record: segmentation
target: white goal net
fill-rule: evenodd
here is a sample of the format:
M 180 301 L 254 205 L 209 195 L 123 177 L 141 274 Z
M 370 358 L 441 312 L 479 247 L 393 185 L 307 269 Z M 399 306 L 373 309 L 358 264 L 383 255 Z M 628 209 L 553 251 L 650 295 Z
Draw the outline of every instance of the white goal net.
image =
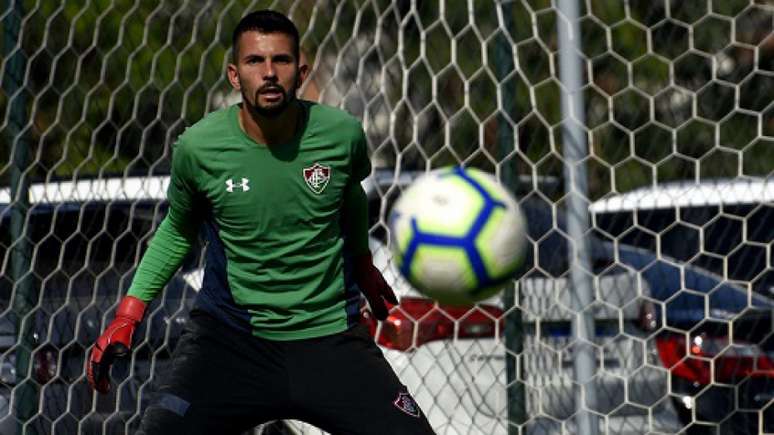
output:
M 375 169 L 368 182 L 373 257 L 402 298 L 385 323 L 369 323 L 376 340 L 439 434 L 753 434 L 774 432 L 774 3 L 769 0 L 430 0 L 158 1 L 97 0 L 52 2 L 7 0 L 0 9 L 2 89 L 0 109 L 0 434 L 134 434 L 159 378 L 163 376 L 201 282 L 199 248 L 152 307 L 136 338 L 132 359 L 116 364 L 112 393 L 100 396 L 89 390 L 84 373 L 87 351 L 111 317 L 157 224 L 165 216 L 170 147 L 179 133 L 209 112 L 238 101 L 225 78 L 233 27 L 247 11 L 271 7 L 287 13 L 300 28 L 303 58 L 313 68 L 302 97 L 343 108 L 363 121 Z M 390 258 L 387 218 L 393 202 L 417 174 L 455 163 L 491 171 L 518 196 L 529 223 L 529 254 L 519 276 L 497 298 L 469 307 L 442 306 L 421 297 L 399 277 Z M 563 68 L 563 55 L 578 60 L 574 113 L 563 111 L 562 96 L 573 90 Z M 302 422 L 290 421 L 255 429 L 255 433 L 320 433 Z M 570 130 L 580 134 L 579 158 L 569 157 Z M 577 4 L 579 19 L 568 19 L 565 7 Z M 582 204 L 580 217 L 567 212 L 573 204 Z M 561 27 L 578 31 L 563 41 Z M 570 220 L 585 224 L 574 234 Z

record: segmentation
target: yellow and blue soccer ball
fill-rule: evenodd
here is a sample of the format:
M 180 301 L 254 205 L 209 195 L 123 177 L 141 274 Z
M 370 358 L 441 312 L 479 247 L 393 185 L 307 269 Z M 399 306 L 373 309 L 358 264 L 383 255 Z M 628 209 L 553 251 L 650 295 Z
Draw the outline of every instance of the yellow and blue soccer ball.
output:
M 389 222 L 392 254 L 398 269 L 415 289 L 440 302 L 450 304 L 470 304 L 492 296 L 511 280 L 523 261 L 526 241 L 526 223 L 518 203 L 493 175 L 477 169 L 455 167 L 433 171 L 418 178 L 401 195 L 390 213 Z

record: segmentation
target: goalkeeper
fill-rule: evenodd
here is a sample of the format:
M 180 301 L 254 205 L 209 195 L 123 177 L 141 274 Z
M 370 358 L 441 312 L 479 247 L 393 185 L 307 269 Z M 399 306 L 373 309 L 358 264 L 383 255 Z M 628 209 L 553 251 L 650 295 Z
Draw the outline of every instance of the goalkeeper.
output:
M 115 358 L 129 353 L 133 334 L 146 309 L 178 268 L 200 233 L 208 243 L 203 284 L 190 315 L 191 319 L 174 353 L 172 364 L 142 419 L 140 432 L 148 435 L 187 434 L 238 434 L 268 420 L 296 418 L 335 434 L 433 434 L 428 421 L 373 342 L 365 326 L 359 323 L 359 290 L 365 295 L 376 318 L 386 318 L 388 303 L 398 303 L 392 291 L 373 264 L 367 241 L 367 202 L 360 183 L 370 172 L 364 133 L 357 120 L 339 110 L 296 98 L 296 92 L 308 74 L 308 66 L 299 64 L 299 33 L 293 23 L 281 13 L 265 10 L 246 15 L 233 32 L 233 61 L 226 70 L 230 84 L 242 94 L 242 103 L 209 114 L 180 135 L 173 149 L 171 178 L 168 190 L 169 210 L 144 255 L 126 297 L 121 301 L 114 319 L 93 346 L 87 368 L 89 384 L 103 394 L 110 389 L 109 370 Z

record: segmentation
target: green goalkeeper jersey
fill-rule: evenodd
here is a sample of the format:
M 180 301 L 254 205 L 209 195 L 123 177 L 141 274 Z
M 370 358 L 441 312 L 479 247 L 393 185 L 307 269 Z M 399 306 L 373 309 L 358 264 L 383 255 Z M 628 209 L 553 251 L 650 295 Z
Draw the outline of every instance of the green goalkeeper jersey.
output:
M 370 172 L 365 136 L 359 122 L 341 110 L 307 101 L 300 101 L 302 111 L 296 135 L 286 144 L 268 146 L 254 142 L 239 126 L 237 105 L 212 113 L 185 131 L 174 146 L 168 195 L 169 212 L 149 245 L 128 293 L 146 301 L 152 300 L 178 267 L 199 233 L 207 242 L 204 278 L 195 306 L 233 326 L 264 338 L 282 340 L 316 337 L 346 330 L 355 322 L 359 313 L 359 293 L 357 287 L 350 284 L 342 226 L 342 208 L 354 190 L 357 201 L 365 201 L 360 183 Z M 347 243 L 347 248 L 367 249 L 367 234 L 357 244 Z

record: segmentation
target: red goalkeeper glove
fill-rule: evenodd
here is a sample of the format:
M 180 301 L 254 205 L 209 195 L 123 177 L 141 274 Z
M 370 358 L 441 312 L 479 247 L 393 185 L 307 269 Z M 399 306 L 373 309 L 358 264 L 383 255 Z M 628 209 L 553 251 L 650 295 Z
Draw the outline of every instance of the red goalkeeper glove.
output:
M 110 389 L 110 369 L 115 359 L 127 356 L 131 348 L 133 334 L 138 324 L 142 321 L 146 305 L 143 301 L 132 296 L 126 296 L 122 300 L 115 314 L 115 318 L 96 341 L 92 349 L 87 366 L 87 378 L 90 385 L 93 389 L 101 393 L 107 393 Z
M 364 294 L 375 317 L 380 320 L 386 319 L 390 307 L 387 303 L 397 305 L 398 301 L 392 289 L 384 279 L 380 271 L 374 266 L 370 252 L 368 252 L 360 256 L 354 257 L 354 278 L 356 283 Z

